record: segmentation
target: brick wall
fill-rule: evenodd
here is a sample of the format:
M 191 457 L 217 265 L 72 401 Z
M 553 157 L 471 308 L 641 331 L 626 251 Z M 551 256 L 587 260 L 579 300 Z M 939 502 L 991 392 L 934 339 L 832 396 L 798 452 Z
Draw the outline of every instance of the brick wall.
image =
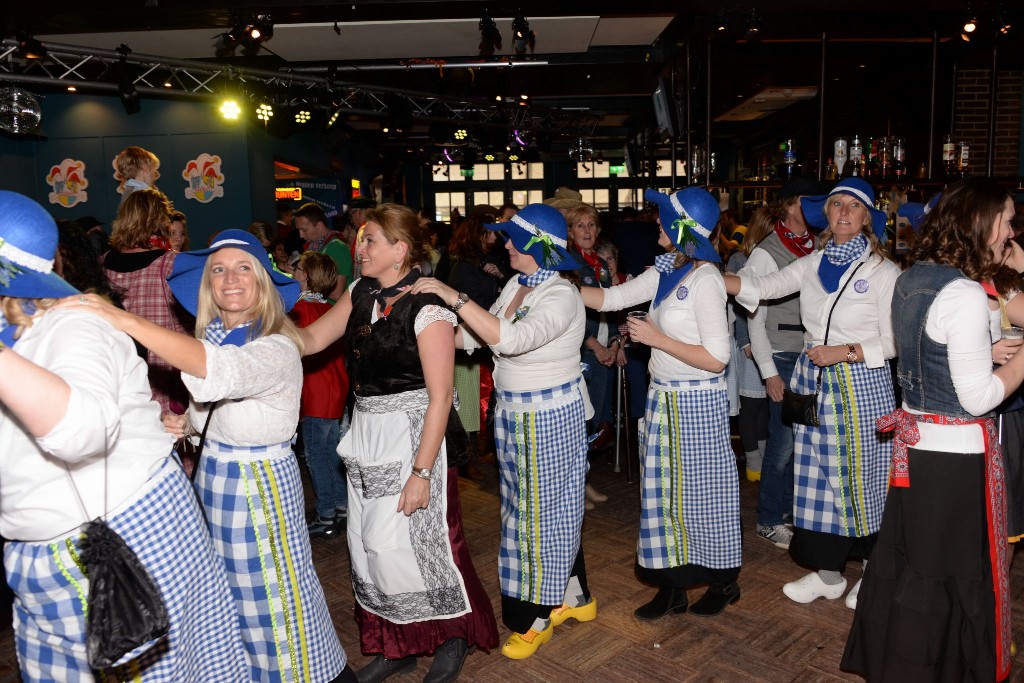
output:
M 963 69 L 957 76 L 954 130 L 954 138 L 970 142 L 970 165 L 974 174 L 985 174 L 989 156 L 988 141 L 990 69 Z M 1022 83 L 1024 83 L 1024 71 L 1003 70 L 998 73 L 996 93 L 995 139 L 993 176 L 1016 176 L 1020 174 L 1019 161 L 1021 126 Z

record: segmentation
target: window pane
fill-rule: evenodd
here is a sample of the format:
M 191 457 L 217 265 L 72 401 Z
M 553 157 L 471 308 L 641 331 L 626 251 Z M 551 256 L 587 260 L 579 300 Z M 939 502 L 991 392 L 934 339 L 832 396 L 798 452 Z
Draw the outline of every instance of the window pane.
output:
M 594 166 L 594 178 L 609 178 L 609 163 L 599 163 Z
M 528 203 L 532 204 L 537 203 L 541 203 L 543 200 L 543 194 L 542 190 L 529 190 L 528 193 L 529 199 Z
M 596 189 L 594 192 L 594 200 L 592 204 L 595 208 L 602 209 L 607 209 L 609 205 L 609 193 L 607 189 Z
M 449 180 L 455 180 L 462 181 L 461 172 L 461 166 L 457 164 L 452 164 L 448 166 L 450 173 Z
M 448 165 L 441 164 L 434 169 L 432 174 L 434 182 L 445 182 L 450 180 L 450 171 Z
M 493 207 L 497 208 L 504 204 L 504 193 L 501 191 L 492 191 L 487 193 L 488 199 L 486 203 Z
M 453 209 L 458 208 L 461 215 L 466 216 L 467 215 L 466 206 L 466 193 L 460 192 L 456 193 L 451 193 L 451 208 Z
M 619 188 L 617 192 L 619 209 L 629 206 L 634 206 L 633 201 L 633 192 L 632 188 Z
M 435 220 L 442 222 L 447 222 L 450 217 L 450 193 L 435 193 Z
M 528 196 L 528 192 L 525 190 L 514 190 L 512 196 L 512 203 L 521 208 L 530 203 L 532 203 Z
M 526 179 L 529 177 L 528 172 L 528 166 L 524 164 L 513 164 L 511 167 L 511 179 Z
M 590 189 L 581 189 L 580 192 L 582 196 L 582 202 L 592 205 L 594 204 L 594 190 Z
M 531 179 L 544 179 L 544 163 L 531 163 L 527 166 L 529 167 L 528 178 Z

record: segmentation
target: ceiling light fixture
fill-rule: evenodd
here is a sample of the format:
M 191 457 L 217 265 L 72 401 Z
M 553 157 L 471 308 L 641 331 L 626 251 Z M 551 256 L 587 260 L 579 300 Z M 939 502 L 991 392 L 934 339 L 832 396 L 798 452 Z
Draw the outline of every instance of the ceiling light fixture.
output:
M 47 49 L 41 42 L 29 34 L 22 33 L 17 36 L 18 42 L 18 47 L 15 53 L 15 56 L 22 59 L 30 59 L 35 60 L 47 58 Z
M 502 40 L 501 35 L 494 20 L 490 17 L 489 12 L 485 9 L 478 25 L 481 37 L 478 47 L 480 56 L 494 56 L 496 50 L 501 50 L 502 46 Z
M 593 145 L 587 140 L 581 137 L 573 142 L 569 150 L 569 154 L 570 158 L 577 162 L 586 162 L 591 160 L 593 155 Z
M 257 119 L 264 122 L 265 126 L 274 115 L 273 106 L 268 102 L 262 102 L 257 106 L 256 111 Z
M 513 42 L 513 47 L 516 54 L 521 55 L 525 54 L 528 48 L 532 53 L 534 49 L 536 36 L 534 32 L 530 30 L 529 22 L 520 12 L 515 17 L 512 24 Z
M 223 101 L 219 109 L 219 111 L 223 117 L 228 120 L 237 120 L 241 114 L 241 110 L 237 102 L 233 99 L 228 99 Z
M 966 17 L 962 29 L 963 33 L 973 33 L 977 28 L 978 21 L 976 15 L 972 12 L 971 5 L 968 4 Z
M 747 34 L 757 34 L 760 29 L 760 19 L 756 10 L 756 7 L 752 7 L 747 25 Z
M 128 46 L 122 44 L 116 49 L 119 56 L 119 77 L 118 90 L 119 96 L 126 113 L 130 115 L 138 112 L 141 107 L 141 99 L 135 84 L 135 68 L 127 62 L 127 56 L 132 52 Z
M 311 111 L 305 109 L 301 109 L 296 112 L 294 116 L 296 123 L 303 124 L 307 123 L 311 120 L 312 116 Z

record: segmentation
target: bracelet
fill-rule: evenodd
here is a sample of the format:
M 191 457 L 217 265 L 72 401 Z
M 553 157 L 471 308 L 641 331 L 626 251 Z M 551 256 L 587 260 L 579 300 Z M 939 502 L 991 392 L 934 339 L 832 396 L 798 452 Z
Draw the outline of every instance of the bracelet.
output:
M 432 470 L 429 468 L 418 468 L 414 466 L 412 468 L 412 474 L 415 476 L 425 480 L 430 480 L 432 476 Z
M 468 295 L 460 292 L 457 297 L 456 302 L 450 306 L 452 311 L 458 313 L 463 306 L 468 303 L 469 299 Z
M 846 363 L 851 363 L 856 362 L 857 358 L 856 348 L 854 344 L 847 344 L 848 352 L 846 358 Z

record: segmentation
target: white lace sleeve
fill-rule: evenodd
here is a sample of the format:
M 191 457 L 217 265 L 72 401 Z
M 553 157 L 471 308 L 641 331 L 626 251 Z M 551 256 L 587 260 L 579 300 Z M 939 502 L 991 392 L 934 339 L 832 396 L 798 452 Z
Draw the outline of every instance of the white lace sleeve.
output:
M 453 327 L 458 325 L 458 319 L 454 312 L 447 308 L 436 305 L 427 305 L 422 308 L 417 315 L 414 325 L 415 334 L 418 336 L 427 326 L 434 322 L 441 321 L 448 321 Z

